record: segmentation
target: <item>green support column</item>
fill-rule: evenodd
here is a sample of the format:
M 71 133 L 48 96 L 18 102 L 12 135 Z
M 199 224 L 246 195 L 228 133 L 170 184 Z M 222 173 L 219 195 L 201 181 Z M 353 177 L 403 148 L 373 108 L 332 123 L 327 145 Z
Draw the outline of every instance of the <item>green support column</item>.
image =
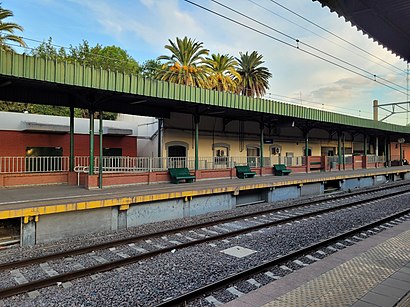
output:
M 195 170 L 196 172 L 199 168 L 199 160 L 198 153 L 199 143 L 198 145 L 199 139 L 199 115 L 194 115 L 195 129 Z
M 99 178 L 99 188 L 102 189 L 103 185 L 103 113 L 101 110 L 99 113 L 99 166 L 98 170 Z
M 338 164 L 341 165 L 342 163 L 342 159 L 341 144 L 341 134 L 339 131 L 338 136 Z
M 402 143 L 399 144 L 400 156 L 400 166 L 401 164 L 403 159 L 402 144 Z
M 343 165 L 343 169 L 347 168 L 345 166 L 345 160 L 346 162 L 345 157 L 345 136 L 343 133 L 342 145 L 343 149 L 342 151 Z
M 74 149 L 74 107 L 72 106 L 70 106 L 70 148 L 69 167 L 69 171 L 72 172 L 74 171 L 75 164 Z
M 375 155 L 376 157 L 379 156 L 379 138 L 377 135 L 375 138 Z
M 89 121 L 90 119 L 89 126 L 89 146 L 90 144 L 89 151 L 89 175 L 93 175 L 94 173 L 94 112 L 91 110 L 89 110 Z
M 159 158 L 162 157 L 162 131 L 163 119 L 159 118 L 158 121 L 158 156 Z
M 363 156 L 367 156 L 367 135 L 364 135 L 364 137 L 363 141 L 364 151 Z
M 260 125 L 260 167 L 262 168 L 264 166 L 263 155 L 264 136 L 264 126 L 262 122 Z
M 385 136 L 384 141 L 384 147 L 385 163 L 386 168 L 388 165 L 388 152 L 387 143 L 387 139 Z
M 305 135 L 305 156 L 307 160 L 308 154 L 309 156 L 309 150 L 308 145 L 309 147 L 308 140 L 308 132 L 306 132 Z
M 309 150 L 308 145 L 309 147 L 308 140 L 308 132 L 306 132 L 305 135 L 305 160 L 306 166 L 305 164 L 307 174 L 309 171 L 309 163 L 308 158 Z

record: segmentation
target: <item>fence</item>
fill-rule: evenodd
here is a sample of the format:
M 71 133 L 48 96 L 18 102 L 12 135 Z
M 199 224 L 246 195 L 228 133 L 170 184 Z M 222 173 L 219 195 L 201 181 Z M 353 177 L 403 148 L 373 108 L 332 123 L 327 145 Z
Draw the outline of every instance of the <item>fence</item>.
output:
M 0 173 L 29 173 L 52 172 L 63 172 L 68 171 L 69 167 L 69 157 L 56 156 L 52 157 L 45 157 L 0 157 Z
M 101 165 L 103 173 L 145 172 L 162 171 L 166 171 L 170 168 L 175 168 L 186 167 L 190 169 L 195 169 L 195 160 L 191 158 L 181 157 L 137 157 L 105 156 L 100 166 L 99 157 L 94 157 L 95 173 Z M 69 157 L 65 156 L 51 157 L 0 157 L 0 173 L 29 173 L 52 172 L 67 172 L 69 169 Z M 198 170 L 227 169 L 233 168 L 237 165 L 248 165 L 251 167 L 260 167 L 261 163 L 260 156 L 252 156 L 248 157 L 199 157 L 198 162 Z M 264 157 L 263 166 L 271 166 L 275 164 L 284 164 L 289 167 L 305 166 L 305 157 L 301 156 L 295 157 L 272 156 L 274 157 Z M 77 173 L 78 172 L 88 171 L 90 160 L 88 156 L 76 156 L 74 160 Z M 384 162 L 384 156 L 372 156 L 368 155 L 368 162 Z M 328 162 L 330 167 L 338 163 L 338 156 L 328 157 Z M 345 164 L 353 163 L 352 156 L 345 156 Z

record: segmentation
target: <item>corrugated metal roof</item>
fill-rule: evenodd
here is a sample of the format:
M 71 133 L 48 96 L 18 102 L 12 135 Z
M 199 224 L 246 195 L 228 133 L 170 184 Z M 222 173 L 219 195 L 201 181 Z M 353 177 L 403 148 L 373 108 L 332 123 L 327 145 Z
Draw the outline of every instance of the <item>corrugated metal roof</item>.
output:
M 381 122 L 315 109 L 280 102 L 199 88 L 161 81 L 148 79 L 138 76 L 104 70 L 79 64 L 45 60 L 41 58 L 0 51 L 0 99 L 6 100 L 67 106 L 71 105 L 82 108 L 142 115 L 148 110 L 150 116 L 164 117 L 161 112 L 178 112 L 195 114 L 200 106 L 206 115 L 205 110 L 218 111 L 222 110 L 225 115 L 232 113 L 232 117 L 238 118 L 240 114 L 245 120 L 257 115 L 259 119 L 266 116 L 294 118 L 300 121 L 319 122 L 323 124 L 338 125 L 362 129 L 376 129 L 390 132 L 410 134 L 410 127 Z
M 323 6 L 327 6 L 330 10 L 337 13 L 340 17 L 342 16 L 353 25 L 373 39 L 406 61 L 410 62 L 410 0 L 312 0 L 319 1 Z

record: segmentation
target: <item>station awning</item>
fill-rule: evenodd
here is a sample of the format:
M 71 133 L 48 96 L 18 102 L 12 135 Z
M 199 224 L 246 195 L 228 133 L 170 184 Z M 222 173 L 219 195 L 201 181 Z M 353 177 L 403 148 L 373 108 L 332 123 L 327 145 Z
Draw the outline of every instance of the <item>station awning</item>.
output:
M 31 132 L 43 132 L 61 134 L 69 133 L 71 131 L 70 130 L 69 126 L 65 125 L 50 124 L 34 122 L 22 122 L 23 126 L 23 127 L 22 131 Z
M 323 6 L 327 6 L 332 12 L 336 12 L 340 17 L 342 16 L 353 25 L 383 46 L 404 60 L 410 62 L 410 0 L 344 0 L 312 0 L 319 1 Z

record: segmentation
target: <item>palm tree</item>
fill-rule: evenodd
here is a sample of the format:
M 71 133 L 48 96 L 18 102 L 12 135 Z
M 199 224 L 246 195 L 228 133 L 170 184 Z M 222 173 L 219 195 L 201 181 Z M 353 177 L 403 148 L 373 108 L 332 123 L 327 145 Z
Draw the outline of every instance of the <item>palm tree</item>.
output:
M 259 66 L 265 62 L 262 59 L 262 55 L 258 55 L 258 54 L 255 50 L 250 54 L 246 53 L 244 54 L 240 52 L 240 58 L 236 58 L 239 64 L 237 71 L 240 75 L 242 79 L 239 84 L 237 92 L 247 96 L 255 97 L 260 97 L 264 95 L 269 87 L 268 80 L 272 76 L 267 67 Z
M 185 37 L 181 39 L 177 37 L 175 42 L 169 40 L 170 45 L 165 45 L 165 48 L 171 52 L 171 56 L 163 55 L 157 58 L 160 60 L 166 60 L 157 76 L 156 77 L 161 80 L 182 84 L 200 87 L 208 87 L 207 68 L 204 64 L 205 60 L 204 56 L 208 55 L 209 50 L 203 48 L 203 43 Z
M 208 67 L 210 88 L 220 91 L 226 91 L 235 92 L 240 81 L 241 81 L 241 77 L 236 70 L 238 63 L 232 56 L 227 55 L 223 55 L 219 54 L 212 54 L 211 57 L 206 59 L 206 66 Z
M 13 51 L 13 48 L 7 45 L 7 42 L 10 41 L 18 43 L 20 46 L 25 47 L 27 46 L 23 39 L 17 35 L 13 35 L 15 30 L 23 31 L 23 28 L 19 25 L 15 23 L 5 22 L 3 20 L 9 17 L 12 17 L 13 15 L 12 11 L 4 9 L 0 6 L 0 50 L 11 51 Z

